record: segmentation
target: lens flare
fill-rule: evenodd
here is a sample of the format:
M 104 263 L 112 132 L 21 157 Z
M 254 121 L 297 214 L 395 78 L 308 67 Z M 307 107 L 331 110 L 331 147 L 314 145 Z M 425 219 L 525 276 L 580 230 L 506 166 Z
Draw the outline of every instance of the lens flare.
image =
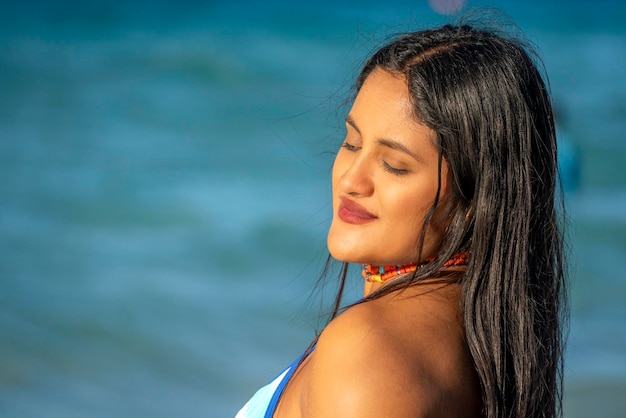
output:
M 457 13 L 465 6 L 466 0 L 428 0 L 429 6 L 437 13 L 444 15 L 451 15 Z

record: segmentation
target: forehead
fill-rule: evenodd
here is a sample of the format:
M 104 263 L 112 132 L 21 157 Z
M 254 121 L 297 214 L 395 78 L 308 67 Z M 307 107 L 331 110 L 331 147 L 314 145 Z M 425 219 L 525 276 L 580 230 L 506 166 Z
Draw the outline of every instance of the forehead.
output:
M 434 131 L 419 121 L 414 112 L 414 105 L 409 92 L 406 78 L 402 75 L 393 74 L 381 69 L 375 69 L 366 79 L 358 93 L 348 117 L 358 125 L 364 135 L 369 134 L 377 137 L 392 138 L 403 142 L 408 146 L 422 146 L 429 145 L 434 148 L 436 141 L 436 136 Z
M 403 75 L 390 73 L 381 69 L 375 69 L 365 80 L 358 93 L 355 99 L 352 109 L 357 110 L 363 109 L 376 112 L 381 116 L 395 116 L 399 118 L 414 119 L 413 115 L 412 102 L 408 89 L 406 78 Z

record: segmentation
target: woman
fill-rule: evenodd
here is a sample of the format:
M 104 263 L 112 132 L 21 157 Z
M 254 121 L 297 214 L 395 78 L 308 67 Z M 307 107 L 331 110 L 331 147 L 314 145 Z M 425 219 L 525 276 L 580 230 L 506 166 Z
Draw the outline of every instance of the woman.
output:
M 560 231 L 555 208 L 556 170 L 556 145 L 551 105 L 543 79 L 522 44 L 496 33 L 467 26 L 446 26 L 436 29 L 406 34 L 380 49 L 367 61 L 357 81 L 357 95 L 346 119 L 347 135 L 333 166 L 333 219 L 327 239 L 331 256 L 344 262 L 364 264 L 364 299 L 339 313 L 340 293 L 332 319 L 305 355 L 268 386 L 257 393 L 238 417 L 554 417 L 560 415 L 562 376 L 561 318 L 564 280 Z

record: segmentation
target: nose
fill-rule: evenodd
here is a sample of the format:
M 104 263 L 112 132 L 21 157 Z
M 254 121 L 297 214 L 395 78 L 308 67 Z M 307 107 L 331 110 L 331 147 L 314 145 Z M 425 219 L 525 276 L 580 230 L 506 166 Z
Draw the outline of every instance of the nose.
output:
M 341 192 L 353 196 L 368 196 L 372 194 L 374 190 L 374 182 L 372 176 L 372 159 L 361 151 L 358 155 L 348 161 L 342 161 L 336 160 L 334 169 L 338 171 L 338 185 Z

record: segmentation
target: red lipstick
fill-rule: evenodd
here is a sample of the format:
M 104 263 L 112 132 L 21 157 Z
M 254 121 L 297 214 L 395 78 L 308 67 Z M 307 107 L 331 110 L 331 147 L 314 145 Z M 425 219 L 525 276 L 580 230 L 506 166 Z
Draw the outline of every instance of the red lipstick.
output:
M 354 224 L 363 224 L 371 221 L 377 218 L 377 217 L 369 212 L 362 206 L 344 197 L 341 197 L 341 203 L 338 210 L 338 215 L 341 220 L 347 223 Z

